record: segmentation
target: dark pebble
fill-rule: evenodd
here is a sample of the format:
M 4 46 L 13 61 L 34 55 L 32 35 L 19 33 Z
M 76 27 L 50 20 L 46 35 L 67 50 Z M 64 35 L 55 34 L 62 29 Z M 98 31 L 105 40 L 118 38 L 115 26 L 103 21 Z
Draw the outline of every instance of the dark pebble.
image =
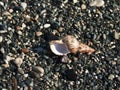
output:
M 66 79 L 70 80 L 71 81 L 76 81 L 77 79 L 77 73 L 76 75 L 75 70 L 71 69 L 69 69 L 65 71 L 65 75 Z

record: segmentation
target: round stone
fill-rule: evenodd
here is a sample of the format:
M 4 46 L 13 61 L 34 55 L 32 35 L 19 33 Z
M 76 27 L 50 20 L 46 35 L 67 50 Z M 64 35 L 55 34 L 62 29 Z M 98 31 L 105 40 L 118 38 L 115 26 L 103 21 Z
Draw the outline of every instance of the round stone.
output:
M 82 10 L 86 9 L 86 5 L 84 4 L 82 4 L 81 7 L 81 9 L 84 9 Z

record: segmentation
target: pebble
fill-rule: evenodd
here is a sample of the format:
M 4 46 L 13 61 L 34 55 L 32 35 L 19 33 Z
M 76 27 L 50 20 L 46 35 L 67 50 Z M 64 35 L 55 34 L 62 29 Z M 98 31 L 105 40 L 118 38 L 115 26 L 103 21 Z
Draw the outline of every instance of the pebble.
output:
M 47 23 L 45 25 L 44 23 L 44 28 L 49 28 L 51 25 Z
M 23 59 L 19 57 L 15 59 L 14 62 L 18 67 L 19 68 L 23 62 Z
M 18 68 L 18 72 L 22 74 L 24 74 L 24 72 L 22 68 Z
M 112 74 L 110 74 L 108 78 L 108 79 L 112 80 L 116 77 Z
M 0 33 L 6 33 L 7 31 L 5 29 L 5 25 L 0 23 Z
M 3 37 L 1 35 L 0 38 L 0 44 L 3 40 Z
M 26 15 L 25 17 L 28 23 L 29 21 L 30 23 L 31 17 L 29 15 Z
M 16 32 L 20 35 L 22 35 L 22 31 L 20 31 Z
M 22 27 L 21 26 L 17 26 L 16 29 L 18 30 L 22 30 Z
M 84 9 L 82 10 L 86 9 L 86 5 L 84 4 L 82 4 L 81 7 L 81 9 Z
M 73 2 L 74 4 L 78 2 L 78 0 L 73 0 Z
M 66 63 L 71 63 L 71 60 L 67 57 L 69 56 L 63 56 L 61 62 Z
M 5 16 L 11 16 L 11 14 L 7 11 L 5 11 L 5 13 L 4 11 L 2 15 Z
M 114 38 L 118 40 L 120 37 L 119 33 L 115 31 L 114 34 Z
M 104 5 L 104 1 L 102 0 L 95 0 L 89 3 L 91 4 L 88 5 L 92 6 L 95 6 L 100 7 Z
M 43 68 L 39 66 L 33 66 L 32 70 L 37 74 L 40 74 L 38 75 L 43 76 L 44 74 L 45 73 Z
M 4 3 L 0 1 L 0 6 L 4 6 Z
M 21 51 L 26 54 L 27 53 L 30 51 L 26 48 L 22 48 Z
M 38 36 L 38 37 L 42 35 L 43 33 L 39 31 L 37 33 L 36 31 L 36 36 Z
M 3 72 L 2 67 L 0 67 L 0 76 Z
M 69 69 L 65 71 L 66 78 L 71 81 L 76 81 L 77 79 L 77 75 L 73 69 Z
M 26 24 L 24 23 L 22 23 L 22 28 L 23 30 L 26 26 Z
M 22 6 L 24 10 L 26 10 L 27 4 L 28 3 L 22 2 L 21 1 L 21 6 Z

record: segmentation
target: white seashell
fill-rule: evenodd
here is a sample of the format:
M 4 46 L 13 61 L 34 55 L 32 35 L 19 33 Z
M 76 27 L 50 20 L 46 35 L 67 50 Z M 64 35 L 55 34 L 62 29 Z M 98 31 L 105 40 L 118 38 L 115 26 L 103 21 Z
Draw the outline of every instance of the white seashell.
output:
M 54 40 L 50 42 L 50 48 L 53 53 L 57 55 L 67 55 L 69 52 L 70 54 L 70 52 L 67 47 L 66 44 L 63 43 L 62 40 Z
M 50 42 L 50 48 L 53 53 L 57 55 L 67 55 L 68 53 L 72 53 L 76 54 L 77 52 L 86 53 L 89 55 L 93 53 L 94 51 L 95 53 L 95 50 L 87 45 L 84 44 L 78 41 L 74 36 L 70 35 L 66 35 L 65 37 L 60 40 L 54 40 Z

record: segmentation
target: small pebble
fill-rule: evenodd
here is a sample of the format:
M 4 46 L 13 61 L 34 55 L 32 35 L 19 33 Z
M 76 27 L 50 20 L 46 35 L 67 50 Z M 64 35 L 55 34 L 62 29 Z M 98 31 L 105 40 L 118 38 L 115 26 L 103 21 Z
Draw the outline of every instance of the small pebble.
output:
M 37 33 L 36 31 L 36 36 L 41 36 L 43 33 L 39 31 Z
M 20 31 L 16 32 L 20 35 L 22 35 L 22 32 Z
M 4 11 L 2 15 L 5 16 L 11 16 L 11 14 L 9 12 L 5 11 L 5 13 Z
M 61 62 L 66 63 L 71 63 L 71 60 L 67 57 L 69 56 L 63 56 Z
M 100 7 L 104 5 L 104 1 L 102 0 L 95 0 L 91 2 L 90 1 L 90 6 L 95 6 Z
M 26 24 L 24 23 L 22 23 L 22 28 L 23 30 L 26 26 Z
M 21 26 L 17 26 L 16 28 L 17 30 L 21 30 L 23 28 Z
M 30 23 L 31 17 L 29 15 L 25 15 L 27 16 L 25 17 L 28 23 L 29 21 Z
M 18 58 L 15 59 L 14 62 L 19 68 L 23 62 L 23 59 L 18 57 Z
M 110 74 L 108 78 L 108 79 L 112 80 L 116 77 L 112 74 Z
M 3 72 L 2 67 L 0 67 L 0 76 Z
M 24 72 L 22 68 L 18 68 L 18 72 L 22 74 L 24 74 Z
M 76 81 L 77 79 L 77 75 L 73 69 L 69 69 L 65 71 L 65 75 L 68 80 L 72 81 Z
M 26 54 L 27 53 L 30 51 L 26 48 L 22 48 L 21 51 Z
M 44 28 L 48 28 L 52 25 L 49 24 L 44 24 Z
M 86 5 L 84 4 L 82 4 L 81 7 L 81 9 L 84 9 L 82 10 L 86 9 Z
M 41 76 L 45 75 L 44 74 L 44 69 L 42 67 L 38 66 L 34 66 L 33 69 L 33 71 L 37 73 Z
M 1 35 L 0 38 L 0 44 L 3 40 L 3 37 Z
M 21 5 L 22 6 L 24 10 L 26 10 L 27 4 L 28 3 L 22 2 Z
M 7 55 L 6 58 L 7 63 L 8 62 L 14 59 L 13 57 Z
M 4 3 L 0 1 L 0 6 L 4 6 Z
M 115 31 L 114 33 L 114 37 L 115 39 L 119 39 L 120 37 L 119 33 Z
M 78 2 L 78 0 L 73 0 L 73 2 L 74 4 Z

